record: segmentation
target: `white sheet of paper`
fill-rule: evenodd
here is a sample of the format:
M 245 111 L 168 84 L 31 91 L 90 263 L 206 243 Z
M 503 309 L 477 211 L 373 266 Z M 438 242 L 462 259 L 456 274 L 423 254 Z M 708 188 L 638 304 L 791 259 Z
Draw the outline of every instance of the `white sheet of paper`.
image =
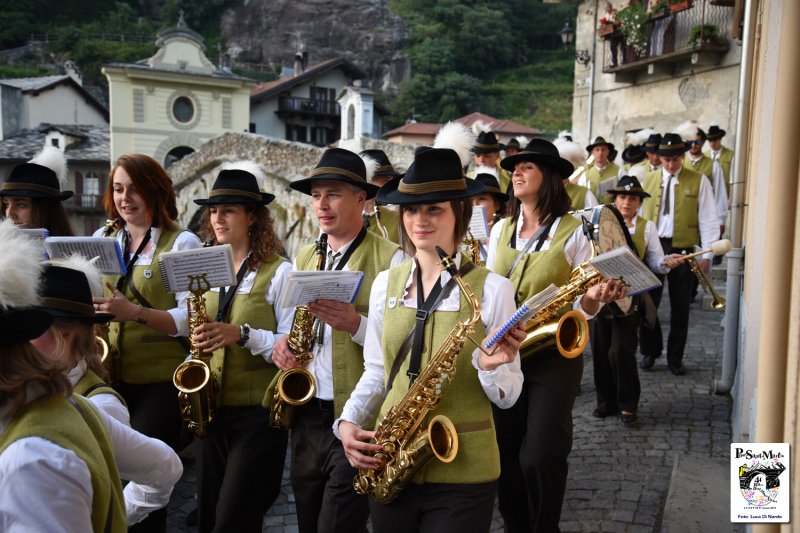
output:
M 632 296 L 639 293 L 644 292 L 661 285 L 660 281 L 629 247 L 623 246 L 588 260 L 606 279 L 623 279 L 628 285 L 628 295 Z
M 190 277 L 205 274 L 209 287 L 227 287 L 236 283 L 236 274 L 233 263 L 232 254 L 232 249 L 230 245 L 219 245 L 203 248 L 198 248 L 189 250 L 160 253 L 159 258 L 159 264 L 165 289 L 168 292 L 177 292 L 189 290 Z
M 601 181 L 598 185 L 598 199 L 602 199 L 603 197 L 608 195 L 608 190 L 615 187 L 618 182 L 618 176 L 614 176 Z
M 472 216 L 470 221 L 469 228 L 471 235 L 467 235 L 467 237 L 477 240 L 484 240 L 489 238 L 489 229 L 486 214 L 486 210 L 484 206 L 473 206 Z
M 353 303 L 360 288 L 364 275 L 362 271 L 294 271 L 287 274 L 287 281 L 283 296 L 280 303 L 280 307 L 297 307 L 321 299 L 333 300 L 345 303 Z
M 51 259 L 66 257 L 74 254 L 78 254 L 90 260 L 97 258 L 94 264 L 105 275 L 125 275 L 125 266 L 121 249 L 118 241 L 111 237 L 58 237 L 46 237 L 45 242 L 45 248 L 48 255 Z

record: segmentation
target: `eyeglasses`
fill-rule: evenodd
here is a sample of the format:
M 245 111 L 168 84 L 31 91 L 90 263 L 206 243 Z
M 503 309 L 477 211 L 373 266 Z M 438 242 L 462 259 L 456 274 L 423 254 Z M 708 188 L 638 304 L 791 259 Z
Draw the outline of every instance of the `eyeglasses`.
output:
M 691 142 L 693 143 L 691 144 L 700 145 L 701 145 L 706 141 L 702 140 L 695 140 Z

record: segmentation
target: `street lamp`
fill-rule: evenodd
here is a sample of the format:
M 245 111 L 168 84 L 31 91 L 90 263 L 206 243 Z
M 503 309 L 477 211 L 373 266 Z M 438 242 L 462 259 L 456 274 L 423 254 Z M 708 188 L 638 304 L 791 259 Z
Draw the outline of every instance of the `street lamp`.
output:
M 572 43 L 574 39 L 575 35 L 575 31 L 570 25 L 568 21 L 564 27 L 559 33 L 561 37 L 562 42 L 564 46 L 564 49 L 568 49 Z

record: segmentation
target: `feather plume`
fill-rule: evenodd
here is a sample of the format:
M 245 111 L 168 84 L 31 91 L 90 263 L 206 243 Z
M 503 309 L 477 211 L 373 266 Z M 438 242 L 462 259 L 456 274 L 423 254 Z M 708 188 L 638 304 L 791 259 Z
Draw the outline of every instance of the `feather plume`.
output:
M 649 137 L 651 135 L 656 133 L 654 129 L 649 128 L 645 128 L 636 132 L 627 133 L 626 135 L 625 146 L 635 146 L 644 145 Z
M 91 260 L 79 254 L 73 254 L 65 257 L 51 260 L 47 263 L 49 264 L 83 272 L 88 281 L 92 296 L 103 296 L 103 292 L 102 273 L 95 265 L 97 257 Z
M 366 172 L 366 181 L 370 182 L 374 176 L 376 171 L 379 166 L 378 161 L 368 155 L 362 154 L 359 154 L 359 156 L 362 160 L 365 166 Z
M 580 167 L 586 163 L 585 150 L 578 143 L 559 137 L 554 142 L 554 144 L 557 148 L 561 157 L 571 162 L 576 167 Z
M 10 219 L 0 220 L 0 241 L 3 247 L 3 251 L 0 255 L 0 308 L 26 308 L 39 305 L 40 301 L 38 292 L 40 283 L 41 261 L 43 254 L 41 245 L 37 245 L 35 241 L 17 229 Z
M 67 163 L 65 155 L 60 149 L 53 146 L 47 145 L 28 162 L 47 167 L 54 171 L 59 181 L 61 187 L 66 186 L 67 182 Z
M 719 127 L 719 122 L 715 120 L 716 121 L 711 121 L 709 125 L 712 127 L 714 126 Z
M 497 178 L 498 176 L 497 169 L 495 168 L 481 165 L 475 168 L 475 175 L 482 174 L 489 174 Z
M 491 126 L 482 120 L 476 120 L 471 127 L 473 132 L 477 137 L 481 133 L 487 133 L 491 131 Z
M 557 139 L 561 139 L 572 142 L 573 137 L 571 132 L 567 130 L 563 130 L 561 131 L 560 131 L 557 137 Z
M 684 140 L 688 141 L 689 140 L 693 141 L 697 134 L 698 125 L 696 121 L 689 120 L 682 123 L 672 131 L 677 134 Z
M 236 161 L 226 162 L 221 165 L 220 170 L 241 170 L 254 175 L 259 183 L 264 183 L 266 180 L 266 176 L 261 166 L 253 160 L 238 160 Z
M 436 148 L 448 148 L 457 152 L 461 161 L 462 166 L 467 166 L 471 160 L 471 154 L 470 149 L 474 146 L 477 136 L 462 124 L 457 122 L 447 122 L 439 131 L 435 137 L 433 147 Z
M 519 143 L 521 148 L 524 149 L 530 141 L 528 137 L 520 135 L 520 136 L 515 137 L 516 139 Z
M 628 175 L 636 177 L 640 182 L 645 174 L 647 173 L 647 169 L 641 165 L 633 165 L 626 173 Z

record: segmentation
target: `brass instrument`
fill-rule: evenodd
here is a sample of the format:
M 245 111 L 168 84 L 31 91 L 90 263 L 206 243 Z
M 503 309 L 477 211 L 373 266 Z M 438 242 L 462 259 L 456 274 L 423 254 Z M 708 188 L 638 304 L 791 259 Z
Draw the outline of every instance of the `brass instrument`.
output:
M 423 423 L 429 412 L 435 409 L 442 395 L 442 385 L 454 378 L 457 358 L 480 318 L 481 305 L 470 288 L 461 278 L 452 259 L 437 247 L 442 263 L 442 268 L 448 270 L 471 305 L 473 314 L 468 320 L 456 323 L 445 341 L 419 375 L 400 402 L 389 410 L 377 428 L 373 441 L 383 447 L 383 451 L 377 453 L 373 456 L 382 460 L 382 464 L 378 470 L 360 469 L 353 482 L 356 492 L 370 496 L 377 503 L 388 503 L 395 499 L 422 466 L 434 456 L 447 464 L 455 459 L 458 449 L 458 436 L 454 425 L 447 417 L 440 415 L 433 417 L 425 428 Z
M 584 164 L 574 169 L 573 173 L 567 178 L 571 182 L 576 185 L 581 175 L 588 171 L 591 166 L 594 162 L 594 156 L 590 155 L 586 160 Z
M 272 427 L 289 429 L 292 425 L 296 407 L 303 405 L 314 397 L 316 390 L 316 382 L 314 376 L 304 368 L 293 368 L 286 371 L 281 372 L 277 382 L 270 412 L 269 422 Z M 315 339 L 316 320 L 308 310 L 308 306 L 304 305 L 296 308 L 288 340 L 289 349 L 293 353 L 298 364 L 302 366 L 307 364 L 313 357 L 312 351 Z M 323 232 L 316 244 L 316 270 L 324 270 L 327 251 L 327 235 Z
M 374 205 L 374 211 L 376 223 L 380 232 L 382 237 L 388 240 L 390 240 L 388 231 L 382 223 L 380 219 L 380 207 L 376 202 Z
M 467 230 L 467 238 L 463 239 L 464 252 L 467 257 L 475 264 L 478 266 L 482 266 L 480 242 L 476 239 L 473 238 L 471 231 Z
M 690 269 L 694 273 L 703 289 L 706 294 L 711 294 L 713 299 L 710 305 L 715 309 L 720 310 L 725 309 L 726 301 L 723 297 L 719 295 L 706 274 L 699 266 L 694 258 L 688 258 L 686 261 Z
M 189 428 L 199 437 L 205 436 L 208 426 L 214 418 L 216 407 L 216 379 L 207 363 L 211 356 L 202 355 L 200 348 L 191 340 L 191 333 L 197 327 L 208 322 L 203 294 L 211 288 L 205 273 L 197 276 L 190 276 L 189 289 L 191 293 L 187 300 L 189 322 L 191 359 L 180 364 L 176 369 L 173 376 L 173 383 L 179 391 L 178 398 L 180 413 L 183 420 L 187 422 Z
M 121 379 L 120 358 L 119 350 L 110 343 L 109 336 L 110 327 L 108 323 L 101 323 L 94 326 L 94 330 L 96 338 L 96 343 L 101 354 L 101 362 L 109 372 L 109 384 L 114 385 L 119 383 Z M 102 237 L 110 237 L 113 232 L 121 227 L 123 222 L 119 217 L 112 220 L 110 219 L 104 223 Z

